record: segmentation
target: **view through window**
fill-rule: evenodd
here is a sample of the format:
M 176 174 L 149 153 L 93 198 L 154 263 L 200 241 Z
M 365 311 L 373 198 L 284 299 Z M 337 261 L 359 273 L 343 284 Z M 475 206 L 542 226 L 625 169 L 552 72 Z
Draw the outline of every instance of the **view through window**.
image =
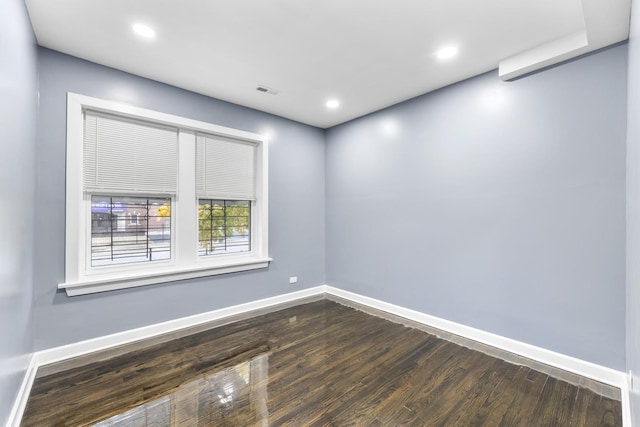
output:
M 199 256 L 205 256 L 225 253 L 246 252 L 250 251 L 250 201 L 242 201 L 200 199 L 198 208 L 199 224 Z
M 118 264 L 171 259 L 171 215 L 170 211 L 171 199 L 167 198 L 156 198 L 92 196 L 91 203 L 91 267 Z

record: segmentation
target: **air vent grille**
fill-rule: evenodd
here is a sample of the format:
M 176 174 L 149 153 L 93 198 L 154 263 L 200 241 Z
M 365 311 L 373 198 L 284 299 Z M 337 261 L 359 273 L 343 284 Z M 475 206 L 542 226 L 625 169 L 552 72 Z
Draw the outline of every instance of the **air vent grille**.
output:
M 279 92 L 279 90 L 275 89 L 262 85 L 258 85 L 256 88 L 257 91 L 270 94 L 273 95 L 277 95 Z

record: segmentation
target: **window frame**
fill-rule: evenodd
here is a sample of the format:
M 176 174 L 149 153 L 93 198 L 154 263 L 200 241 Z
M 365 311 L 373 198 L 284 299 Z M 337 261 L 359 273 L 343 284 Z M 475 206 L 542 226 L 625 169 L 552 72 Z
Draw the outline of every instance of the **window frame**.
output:
M 266 136 L 119 103 L 72 93 L 67 93 L 66 197 L 65 262 L 65 278 L 63 283 L 58 284 L 58 289 L 64 289 L 69 296 L 114 290 L 207 276 L 264 268 L 273 260 L 268 255 L 268 141 Z M 178 186 L 176 195 L 171 197 L 171 259 L 104 267 L 91 267 L 90 256 L 91 216 L 91 195 L 100 194 L 96 192 L 84 192 L 82 183 L 84 131 L 84 113 L 85 109 L 151 122 L 178 127 Z M 256 201 L 250 201 L 251 211 L 251 247 L 249 252 L 227 254 L 205 257 L 198 257 L 198 224 L 196 186 L 196 135 L 199 131 L 254 144 L 256 148 Z M 110 196 L 125 196 L 114 191 Z M 152 196 L 142 193 L 127 196 Z
M 136 212 L 129 214 L 129 225 L 140 225 L 140 217 L 141 215 Z M 135 217 L 135 221 L 134 219 Z

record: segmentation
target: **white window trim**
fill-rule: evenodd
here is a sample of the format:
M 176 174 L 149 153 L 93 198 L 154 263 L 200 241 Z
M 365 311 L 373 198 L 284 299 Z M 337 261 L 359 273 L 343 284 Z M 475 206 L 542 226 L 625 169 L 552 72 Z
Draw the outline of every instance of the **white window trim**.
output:
M 272 259 L 268 255 L 268 142 L 265 136 L 172 115 L 72 93 L 67 95 L 66 205 L 65 281 L 57 286 L 72 296 L 235 272 L 250 270 L 267 267 Z M 90 233 L 90 200 L 83 191 L 82 181 L 84 132 L 83 125 L 83 109 L 90 109 L 180 127 L 178 163 L 179 176 L 177 196 L 172 199 L 171 242 L 172 260 L 122 265 L 105 268 L 90 268 L 86 236 Z M 226 254 L 204 257 L 197 257 L 198 238 L 195 163 L 196 132 L 203 132 L 246 141 L 256 144 L 257 159 L 256 166 L 256 202 L 252 202 L 251 235 L 251 251 L 239 254 Z

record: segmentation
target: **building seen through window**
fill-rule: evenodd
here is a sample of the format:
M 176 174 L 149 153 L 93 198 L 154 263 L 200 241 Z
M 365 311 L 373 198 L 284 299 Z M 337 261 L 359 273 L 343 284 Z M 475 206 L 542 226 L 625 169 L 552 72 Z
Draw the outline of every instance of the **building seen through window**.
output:
M 170 259 L 171 255 L 171 217 L 169 207 L 172 199 L 166 198 L 156 198 L 92 196 L 91 205 L 91 266 L 98 266 Z

